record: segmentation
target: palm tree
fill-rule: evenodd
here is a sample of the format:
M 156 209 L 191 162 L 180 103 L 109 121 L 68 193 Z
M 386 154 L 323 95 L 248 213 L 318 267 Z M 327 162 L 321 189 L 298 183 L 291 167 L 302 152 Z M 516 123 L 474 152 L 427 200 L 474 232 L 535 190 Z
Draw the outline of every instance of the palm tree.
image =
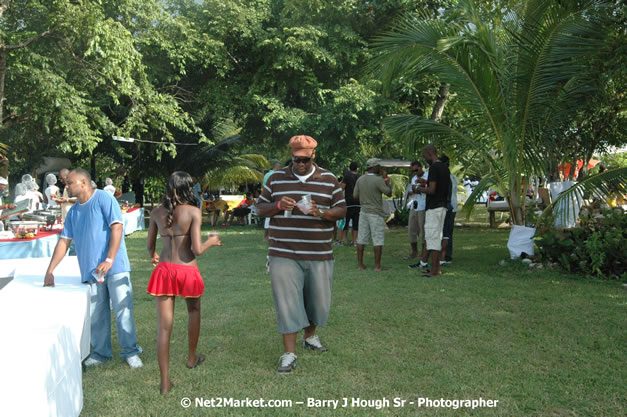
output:
M 263 170 L 270 169 L 270 163 L 263 155 L 253 154 L 233 155 L 235 156 L 224 155 L 219 159 L 214 160 L 211 168 L 209 168 L 203 176 L 201 182 L 204 188 L 215 189 L 224 186 L 231 186 L 243 184 L 248 184 L 261 183 L 264 175 Z
M 241 129 L 232 120 L 226 119 L 216 123 L 212 130 L 213 137 L 217 140 L 215 145 L 202 147 L 191 155 L 188 160 L 195 166 L 197 171 L 203 172 L 201 183 L 204 188 L 214 189 L 224 186 L 228 187 L 243 184 L 259 183 L 263 181 L 264 170 L 270 169 L 270 162 L 261 154 L 240 154 L 233 151 L 234 146 L 238 145 L 242 140 L 240 133 Z
M 547 138 L 566 134 L 559 131 L 594 91 L 596 74 L 586 64 L 585 57 L 592 56 L 602 43 L 608 30 L 603 21 L 605 1 L 547 0 L 526 0 L 521 10 L 508 13 L 498 26 L 482 20 L 479 5 L 473 0 L 459 0 L 447 20 L 406 16 L 396 27 L 380 36 L 374 43 L 376 55 L 369 68 L 389 86 L 398 78 L 422 72 L 434 74 L 447 84 L 465 110 L 465 119 L 455 127 L 414 115 L 395 115 L 385 120 L 386 130 L 413 148 L 430 141 L 442 146 L 454 154 L 473 157 L 489 168 L 489 174 L 484 177 L 464 206 L 465 211 L 471 210 L 481 193 L 489 187 L 495 188 L 508 197 L 512 222 L 524 226 L 526 178 L 545 175 Z M 607 192 L 617 185 L 626 183 L 627 168 L 620 168 L 588 179 L 577 187 Z M 563 198 L 579 194 L 581 189 L 571 189 Z

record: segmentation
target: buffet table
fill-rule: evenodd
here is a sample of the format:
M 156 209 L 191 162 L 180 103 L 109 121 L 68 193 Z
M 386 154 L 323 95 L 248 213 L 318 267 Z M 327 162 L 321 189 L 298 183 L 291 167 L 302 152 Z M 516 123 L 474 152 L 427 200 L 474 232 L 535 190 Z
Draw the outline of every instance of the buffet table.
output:
M 81 362 L 89 355 L 90 341 L 90 287 L 81 283 L 77 257 L 66 257 L 55 270 L 55 287 L 43 287 L 43 278 L 50 258 L 5 260 L 0 262 L 0 277 L 14 277 L 0 289 L 0 332 L 2 339 L 0 346 L 0 415 L 7 416 L 25 415 L 34 416 L 78 416 L 82 410 L 83 400 Z
M 144 207 L 136 207 L 122 213 L 124 230 L 124 236 L 129 235 L 136 231 L 141 230 L 145 230 Z
M 51 257 L 59 237 L 61 230 L 54 230 L 50 232 L 40 231 L 34 238 L 24 239 L 0 239 L 0 260 L 23 258 L 34 258 Z

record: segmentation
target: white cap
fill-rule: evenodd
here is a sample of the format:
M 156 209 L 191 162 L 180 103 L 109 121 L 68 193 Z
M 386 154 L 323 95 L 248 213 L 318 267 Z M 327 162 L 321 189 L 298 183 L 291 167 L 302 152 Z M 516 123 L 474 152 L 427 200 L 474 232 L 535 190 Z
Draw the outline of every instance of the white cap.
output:
M 106 178 L 105 182 L 107 186 L 108 185 L 112 185 L 113 183 L 112 179 L 110 178 Z
M 15 195 L 18 196 L 25 195 L 27 190 L 25 185 L 21 183 L 20 183 L 15 186 Z
M 29 174 L 24 174 L 21 179 L 22 183 L 26 184 L 27 183 L 33 181 L 33 179 L 31 175 Z
M 0 177 L 0 184 L 8 185 L 9 184 L 7 179 L 1 176 Z
M 28 191 L 35 191 L 39 189 L 39 187 L 35 181 L 31 180 L 31 181 L 25 183 L 25 185 Z
M 46 179 L 46 183 L 50 185 L 53 185 L 57 183 L 57 179 L 55 175 L 51 173 L 50 173 L 44 178 Z

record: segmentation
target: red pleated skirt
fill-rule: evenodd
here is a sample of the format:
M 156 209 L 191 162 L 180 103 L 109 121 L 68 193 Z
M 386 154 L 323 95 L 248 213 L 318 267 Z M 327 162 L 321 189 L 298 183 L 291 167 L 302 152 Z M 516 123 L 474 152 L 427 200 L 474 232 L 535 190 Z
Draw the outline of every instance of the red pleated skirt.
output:
M 184 265 L 162 262 L 160 262 L 154 270 L 152 274 L 148 285 L 147 292 L 154 296 L 176 296 L 180 295 L 184 298 L 197 298 L 203 295 L 204 289 L 204 283 L 199 271 L 197 265 Z

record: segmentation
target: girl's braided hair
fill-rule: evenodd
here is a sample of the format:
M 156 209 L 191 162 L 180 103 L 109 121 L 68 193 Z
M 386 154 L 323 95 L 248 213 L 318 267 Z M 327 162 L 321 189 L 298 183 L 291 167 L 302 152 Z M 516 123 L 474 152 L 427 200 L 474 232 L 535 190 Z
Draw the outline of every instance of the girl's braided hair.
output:
M 166 226 L 171 227 L 173 220 L 173 213 L 175 208 L 179 205 L 190 204 L 188 205 L 198 206 L 198 201 L 193 191 L 193 184 L 192 177 L 187 172 L 177 171 L 172 173 L 166 186 L 166 191 L 162 203 L 168 212 L 166 219 Z

